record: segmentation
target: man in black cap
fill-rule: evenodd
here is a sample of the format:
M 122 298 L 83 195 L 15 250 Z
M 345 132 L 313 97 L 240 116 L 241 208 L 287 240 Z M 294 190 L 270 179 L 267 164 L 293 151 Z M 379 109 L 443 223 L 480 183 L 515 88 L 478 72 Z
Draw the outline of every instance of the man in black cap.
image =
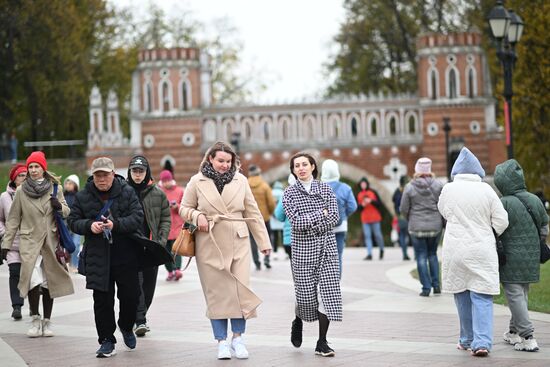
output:
M 116 354 L 115 348 L 116 340 L 114 333 L 116 328 L 114 308 L 115 284 L 120 307 L 118 323 L 126 346 L 133 350 L 136 346 L 136 339 L 132 329 L 135 322 L 136 312 L 139 296 L 138 261 L 140 254 L 143 250 L 142 246 L 137 246 L 131 236 L 142 227 L 144 213 L 134 190 L 128 185 L 123 177 L 115 174 L 113 161 L 105 156 L 94 160 L 91 167 L 92 176 L 88 180 L 84 188 L 77 193 L 68 220 L 69 227 L 75 233 L 85 236 L 85 240 L 79 263 L 79 272 L 86 276 L 86 288 L 93 290 L 94 312 L 98 340 L 101 346 L 96 353 L 98 358 L 107 358 Z

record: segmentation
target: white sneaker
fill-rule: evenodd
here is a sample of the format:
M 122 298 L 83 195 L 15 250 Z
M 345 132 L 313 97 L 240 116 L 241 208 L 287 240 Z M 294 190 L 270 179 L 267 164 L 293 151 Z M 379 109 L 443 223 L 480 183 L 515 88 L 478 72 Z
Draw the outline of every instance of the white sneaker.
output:
M 51 323 L 49 319 L 44 319 L 42 322 L 42 336 L 46 337 L 50 337 L 54 336 L 54 334 L 51 328 Z
M 244 341 L 242 337 L 237 337 L 232 339 L 231 348 L 235 355 L 237 359 L 246 359 L 250 356 L 244 344 Z
M 32 338 L 38 337 L 42 335 L 41 326 L 41 319 L 40 315 L 33 315 L 32 317 L 31 326 L 29 330 L 27 332 L 27 336 L 31 337 Z
M 523 340 L 522 341 L 514 345 L 515 350 L 519 351 L 523 351 L 534 352 L 538 351 L 539 349 L 536 339 L 532 338 L 528 339 L 520 338 Z
M 223 340 L 218 342 L 218 359 L 223 360 L 231 359 L 231 351 L 229 346 L 225 340 Z
M 507 332 L 503 334 L 503 340 L 512 345 L 514 345 L 521 342 L 522 340 L 522 339 L 517 333 L 513 333 Z

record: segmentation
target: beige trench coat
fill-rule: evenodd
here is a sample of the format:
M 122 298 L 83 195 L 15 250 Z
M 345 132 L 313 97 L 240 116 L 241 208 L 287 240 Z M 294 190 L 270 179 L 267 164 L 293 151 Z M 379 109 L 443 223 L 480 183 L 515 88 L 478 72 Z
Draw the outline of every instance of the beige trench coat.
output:
M 50 201 L 53 190 L 53 184 L 49 193 L 39 198 L 34 199 L 25 194 L 20 185 L 17 190 L 10 211 L 6 225 L 6 231 L 2 248 L 11 248 L 14 237 L 18 229 L 20 237 L 19 248 L 21 259 L 21 269 L 18 287 L 20 291 L 21 297 L 26 297 L 29 290 L 33 269 L 39 254 L 43 256 L 43 267 L 50 296 L 54 298 L 74 294 L 73 284 L 69 274 L 58 262 L 55 255 L 55 249 L 58 243 L 57 230 Z M 62 186 L 58 185 L 57 197 L 62 205 L 62 214 L 64 218 L 71 212 L 65 201 L 62 191 Z
M 207 305 L 206 315 L 209 319 L 248 318 L 256 317 L 256 309 L 262 301 L 249 287 L 251 260 L 249 230 L 257 241 L 260 250 L 271 249 L 271 244 L 264 222 L 246 178 L 241 173 L 236 173 L 233 180 L 226 185 L 220 196 L 213 181 L 199 172 L 188 182 L 179 211 L 180 216 L 185 219 L 190 218 L 195 225 L 199 214 L 204 214 L 209 221 L 210 233 L 195 231 L 196 248 L 195 253 L 200 280 Z

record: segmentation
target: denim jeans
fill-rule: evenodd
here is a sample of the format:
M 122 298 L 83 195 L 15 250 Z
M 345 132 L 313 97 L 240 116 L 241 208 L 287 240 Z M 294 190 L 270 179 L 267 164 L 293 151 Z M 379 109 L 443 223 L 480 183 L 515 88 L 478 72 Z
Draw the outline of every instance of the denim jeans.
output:
M 335 232 L 336 241 L 339 260 L 340 278 L 341 280 L 342 270 L 342 258 L 344 247 L 345 247 L 346 237 L 347 232 L 343 231 L 345 232 Z
M 417 268 L 422 287 L 423 290 L 428 291 L 433 287 L 440 287 L 439 274 L 439 266 L 437 254 L 437 251 L 440 235 L 439 233 L 436 237 L 416 237 L 412 235 L 410 237 L 414 248 L 417 264 Z
M 381 222 L 375 222 L 373 223 L 364 223 L 362 224 L 365 240 L 365 245 L 367 248 L 367 254 L 372 255 L 373 242 L 372 239 L 372 233 L 374 233 L 375 240 L 380 250 L 383 251 L 384 249 L 384 242 L 381 229 Z
M 408 258 L 407 248 L 409 240 L 408 241 L 409 236 L 408 231 L 408 222 L 407 220 L 403 218 L 399 218 L 398 220 L 399 232 L 399 243 L 402 250 L 403 256 L 404 259 Z
M 80 252 L 80 235 L 73 233 L 71 234 L 73 242 L 76 246 L 75 250 L 71 255 L 71 260 L 70 265 L 77 269 L 78 265 L 78 256 Z
M 228 319 L 210 319 L 213 331 L 214 336 L 216 340 L 227 340 L 227 333 Z M 241 334 L 245 332 L 246 324 L 246 320 L 243 318 L 236 319 L 231 319 L 231 328 L 232 332 L 237 334 Z
M 460 324 L 460 336 L 459 343 L 466 348 L 470 347 L 473 351 L 482 348 L 490 350 L 492 346 L 493 326 L 493 296 L 474 292 L 468 290 L 460 293 L 454 294 L 455 303 L 457 308 Z
M 18 285 L 20 278 L 21 263 L 12 263 L 8 265 L 9 269 L 9 283 L 10 295 L 12 307 L 17 306 L 22 307 L 24 304 L 24 299 L 20 296 L 20 292 L 18 288 Z

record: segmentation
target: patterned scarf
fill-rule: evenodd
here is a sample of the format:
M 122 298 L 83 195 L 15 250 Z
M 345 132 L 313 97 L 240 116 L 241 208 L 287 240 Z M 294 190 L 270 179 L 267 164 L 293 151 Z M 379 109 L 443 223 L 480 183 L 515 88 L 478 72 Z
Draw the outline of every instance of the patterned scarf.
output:
M 46 177 L 40 182 L 32 179 L 29 177 L 22 183 L 22 189 L 26 194 L 32 198 L 41 198 L 44 194 L 48 193 L 51 187 L 51 180 Z
M 202 174 L 207 177 L 213 180 L 219 193 L 221 194 L 225 185 L 232 181 L 236 171 L 237 170 L 233 167 L 225 173 L 221 174 L 214 169 L 210 162 L 205 162 L 201 169 Z

